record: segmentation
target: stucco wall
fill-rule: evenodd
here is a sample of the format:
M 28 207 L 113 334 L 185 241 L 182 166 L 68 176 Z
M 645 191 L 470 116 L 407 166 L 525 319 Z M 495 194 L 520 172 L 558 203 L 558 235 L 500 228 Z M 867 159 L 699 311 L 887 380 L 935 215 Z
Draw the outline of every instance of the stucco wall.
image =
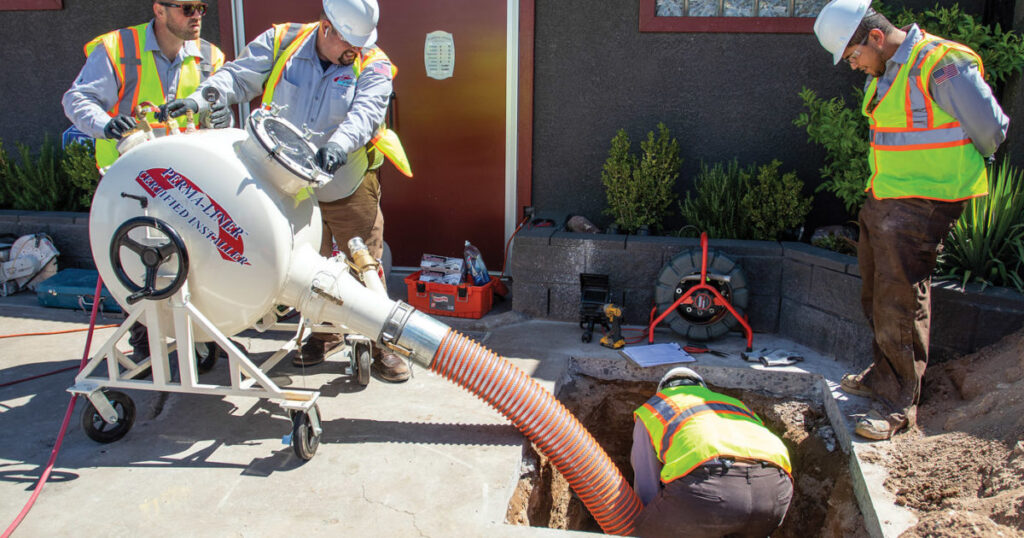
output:
M 144 0 L 64 0 L 64 9 L 57 11 L 0 11 L 0 26 L 11 43 L 19 45 L 4 47 L 0 52 L 0 64 L 5 69 L 0 81 L 0 140 L 10 149 L 15 141 L 20 141 L 35 149 L 41 144 L 45 133 L 57 138 L 71 124 L 64 115 L 60 101 L 64 92 L 68 89 L 84 63 L 83 45 L 90 39 L 108 31 L 145 22 L 152 18 L 152 3 Z M 202 37 L 216 43 L 219 39 L 218 4 L 215 0 L 210 3 L 203 24 Z
M 813 34 L 640 33 L 637 1 L 536 0 L 536 19 L 533 204 L 539 213 L 556 217 L 581 213 L 602 226 L 611 220 L 601 214 L 607 203 L 600 175 L 613 135 L 623 127 L 639 152 L 639 143 L 661 120 L 678 140 L 684 160 L 678 186 L 681 193 L 692 186 L 701 161 L 712 163 L 738 158 L 742 165 L 782 160 L 784 170 L 795 170 L 808 185 L 807 194 L 817 185 L 824 152 L 807 142 L 806 132 L 791 123 L 803 109 L 798 93 L 804 85 L 826 98 L 851 94 L 851 89 L 863 84 L 864 76 L 833 65 Z M 835 202 L 816 204 L 810 220 L 835 224 L 834 214 L 843 207 Z M 962 9 L 980 14 L 983 0 L 959 1 Z M 906 5 L 917 9 L 935 5 L 935 1 L 908 1 Z

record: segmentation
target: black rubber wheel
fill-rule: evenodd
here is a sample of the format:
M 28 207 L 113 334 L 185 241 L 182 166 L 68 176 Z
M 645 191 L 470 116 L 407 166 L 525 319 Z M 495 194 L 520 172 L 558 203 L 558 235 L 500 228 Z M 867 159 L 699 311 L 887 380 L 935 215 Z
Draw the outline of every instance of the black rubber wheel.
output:
M 196 371 L 200 374 L 204 374 L 212 370 L 220 356 L 226 354 L 221 348 L 213 342 L 195 343 Z
M 121 439 L 131 428 L 135 419 L 135 406 L 130 397 L 120 391 L 103 390 L 103 393 L 117 412 L 118 418 L 117 423 L 111 424 L 105 422 L 92 403 L 86 399 L 86 405 L 83 410 L 81 423 L 86 435 L 93 440 L 100 443 L 110 443 Z
M 713 293 L 699 289 L 686 304 L 681 304 L 664 319 L 675 332 L 695 341 L 705 341 L 715 339 L 738 327 L 740 322 L 723 306 L 712 305 Z M 655 289 L 655 301 L 659 313 L 664 312 L 680 297 L 699 283 L 701 268 L 701 248 L 684 251 L 673 257 L 660 272 Z M 719 251 L 709 249 L 707 267 L 708 283 L 726 299 L 741 316 L 748 303 L 748 293 L 745 276 L 740 266 Z M 696 280 L 683 278 L 693 275 L 699 276 Z
M 293 428 L 291 442 L 295 454 L 302 460 L 307 461 L 311 459 L 316 452 L 319 445 L 320 436 L 314 434 L 310 418 L 308 413 L 304 411 L 292 412 L 292 420 Z M 319 408 L 315 406 L 318 417 L 319 415 Z
M 356 344 L 353 348 L 352 353 L 355 357 L 352 365 L 357 382 L 362 386 L 368 386 L 371 376 L 371 353 L 370 346 Z

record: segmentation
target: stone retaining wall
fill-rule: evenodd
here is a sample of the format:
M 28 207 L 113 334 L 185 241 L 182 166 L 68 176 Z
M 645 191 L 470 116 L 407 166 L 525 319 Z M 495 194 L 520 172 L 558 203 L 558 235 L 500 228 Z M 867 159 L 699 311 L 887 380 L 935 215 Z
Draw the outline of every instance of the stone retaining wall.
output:
M 9 210 L 0 210 L 0 235 L 13 235 L 17 237 L 28 234 L 45 233 L 49 235 L 60 253 L 58 260 L 58 268 L 95 268 L 89 243 L 88 230 L 89 213 L 72 212 L 44 212 Z
M 871 360 L 871 334 L 860 309 L 860 277 L 856 258 L 801 243 L 710 239 L 708 248 L 720 250 L 743 268 L 750 300 L 746 312 L 755 332 L 776 333 L 855 366 L 867 366 Z M 550 228 L 523 229 L 515 238 L 511 254 L 510 273 L 514 281 L 513 308 L 535 317 L 568 321 L 579 321 L 579 273 L 608 273 L 613 302 L 623 306 L 626 324 L 646 325 L 654 298 L 654 284 L 662 268 L 680 251 L 700 248 L 699 239 L 570 233 Z M 965 290 L 949 282 L 933 284 L 932 360 L 941 361 L 982 348 L 1024 325 L 1024 295 L 1001 287 L 983 290 L 972 284 Z

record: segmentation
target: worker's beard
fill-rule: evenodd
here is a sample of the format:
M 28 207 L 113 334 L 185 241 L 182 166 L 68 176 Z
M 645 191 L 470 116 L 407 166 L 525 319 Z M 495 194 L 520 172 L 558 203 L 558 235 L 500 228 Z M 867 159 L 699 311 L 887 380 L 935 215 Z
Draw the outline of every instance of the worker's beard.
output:
M 357 54 L 351 50 L 347 50 L 339 56 L 337 61 L 338 65 L 345 66 L 352 65 L 357 56 Z
M 184 25 L 176 25 L 169 20 L 166 22 L 166 26 L 170 33 L 176 37 L 185 41 L 189 41 L 197 39 L 199 37 L 201 30 L 201 19 L 199 19 L 198 24 L 194 25 L 190 17 Z

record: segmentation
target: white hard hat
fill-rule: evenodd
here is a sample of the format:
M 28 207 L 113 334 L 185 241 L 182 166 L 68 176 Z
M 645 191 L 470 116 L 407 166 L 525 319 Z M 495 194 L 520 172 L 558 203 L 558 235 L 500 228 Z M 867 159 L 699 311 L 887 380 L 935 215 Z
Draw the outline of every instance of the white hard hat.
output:
M 686 367 L 677 367 L 668 371 L 662 378 L 658 386 L 658 390 L 661 391 L 668 382 L 674 379 L 691 379 L 705 387 L 707 386 L 702 377 L 698 373 L 691 369 Z
M 871 0 L 832 0 L 823 7 L 816 19 L 813 29 L 821 45 L 827 50 L 833 54 L 834 64 L 838 64 L 842 58 L 843 53 L 869 7 Z
M 323 0 L 323 9 L 332 25 L 341 35 L 344 40 L 356 47 L 370 47 L 374 45 L 377 37 L 377 31 L 376 27 L 379 16 L 379 9 L 377 0 Z

